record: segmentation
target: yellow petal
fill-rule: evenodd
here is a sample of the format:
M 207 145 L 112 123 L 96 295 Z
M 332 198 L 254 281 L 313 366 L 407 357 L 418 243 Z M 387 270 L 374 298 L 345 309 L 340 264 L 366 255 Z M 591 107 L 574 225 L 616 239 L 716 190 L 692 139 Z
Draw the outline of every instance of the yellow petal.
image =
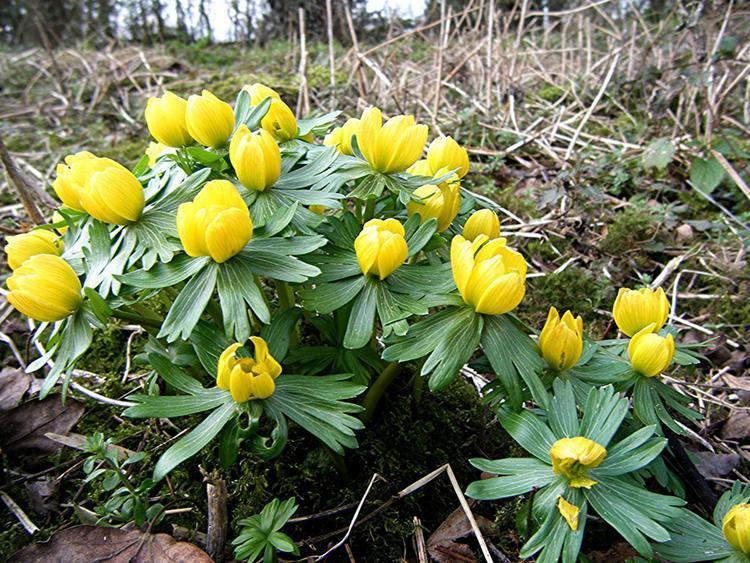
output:
M 573 532 L 577 531 L 579 522 L 579 513 L 580 511 L 578 507 L 568 502 L 561 496 L 559 496 L 557 507 L 560 513 L 566 521 Z

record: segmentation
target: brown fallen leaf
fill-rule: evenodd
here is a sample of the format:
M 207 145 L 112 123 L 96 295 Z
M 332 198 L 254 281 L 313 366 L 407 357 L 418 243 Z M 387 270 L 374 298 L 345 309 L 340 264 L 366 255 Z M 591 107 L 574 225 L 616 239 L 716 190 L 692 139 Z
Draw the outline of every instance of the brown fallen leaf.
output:
M 455 541 L 473 535 L 473 530 L 463 510 L 460 506 L 446 518 L 429 538 L 426 543 L 428 553 L 433 561 L 440 563 L 446 563 L 454 561 L 474 560 L 472 551 L 466 544 Z M 490 530 L 493 524 L 483 516 L 474 515 L 480 530 Z M 468 555 L 472 559 L 465 559 Z
M 737 454 L 717 454 L 710 452 L 695 452 L 695 455 L 700 459 L 696 466 L 699 472 L 706 478 L 719 478 L 727 475 L 741 463 L 741 457 Z
M 42 400 L 31 400 L 7 412 L 0 413 L 0 448 L 10 453 L 56 453 L 62 446 L 46 437 L 44 433 L 51 432 L 58 434 L 66 434 L 77 422 L 81 417 L 84 411 L 84 404 L 68 398 L 63 405 L 60 395 L 52 395 Z
M 6 367 L 0 371 L 0 412 L 4 411 L 8 411 L 18 406 L 31 383 L 32 377 L 21 369 Z
M 725 374 L 721 377 L 727 385 L 735 389 L 738 397 L 744 405 L 750 404 L 750 378 L 746 377 L 737 377 L 730 374 Z
M 726 422 L 725 422 L 720 431 L 721 438 L 728 440 L 744 441 L 750 438 L 750 414 L 746 411 L 733 411 Z
M 37 514 L 44 515 L 58 510 L 59 506 L 57 499 L 57 495 L 59 488 L 59 482 L 47 475 L 37 479 L 26 482 L 25 486 L 27 494 L 33 510 Z
M 144 533 L 138 530 L 127 530 L 94 526 L 83 525 L 65 529 L 54 534 L 49 541 L 30 545 L 17 552 L 10 559 L 21 563 L 74 563 L 96 561 L 107 561 L 111 563 L 211 563 L 214 562 L 205 552 L 196 546 L 186 542 L 179 542 L 169 535 L 161 533 L 155 534 Z

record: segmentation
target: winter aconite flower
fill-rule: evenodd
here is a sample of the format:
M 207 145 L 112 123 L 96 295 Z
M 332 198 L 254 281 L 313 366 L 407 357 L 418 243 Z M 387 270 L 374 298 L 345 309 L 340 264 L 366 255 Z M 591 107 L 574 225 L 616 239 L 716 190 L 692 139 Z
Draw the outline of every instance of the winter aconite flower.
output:
M 280 100 L 281 98 L 277 91 L 261 83 L 255 83 L 251 85 L 246 85 L 242 88 L 250 95 L 250 104 L 254 106 L 258 106 L 267 98 L 276 99 Z
M 745 554 L 750 555 L 750 504 L 742 503 L 734 506 L 727 512 L 722 521 L 722 531 L 725 538 L 731 546 L 741 551 Z
M 461 178 L 465 176 L 469 169 L 469 159 L 467 151 L 462 147 L 450 136 L 441 136 L 432 141 L 428 149 L 427 156 L 427 160 L 433 173 L 436 174 L 438 170 L 444 168 L 448 170 L 456 170 L 456 174 Z
M 402 265 L 408 255 L 408 248 L 405 238 L 405 231 L 403 225 L 395 219 L 385 219 L 387 220 L 373 219 L 367 222 L 355 241 L 354 246 L 358 262 L 363 273 L 378 276 L 382 281 Z
M 237 351 L 244 344 L 235 343 L 226 348 L 222 353 L 218 361 L 217 378 L 217 387 L 230 392 L 235 402 L 242 403 L 252 399 L 265 399 L 271 396 L 275 389 L 275 380 L 282 372 L 281 365 L 270 355 L 267 343 L 263 338 L 254 336 L 250 337 L 255 349 L 255 358 L 237 356 Z
M 207 90 L 203 90 L 200 96 L 192 95 L 188 98 L 186 110 L 186 123 L 189 134 L 198 142 L 206 147 L 219 148 L 225 145 L 234 127 L 234 114 L 230 105 L 217 97 Z
M 248 208 L 234 185 L 225 179 L 208 182 L 192 202 L 180 204 L 177 214 L 177 230 L 183 246 L 187 254 L 194 257 L 203 256 L 210 256 L 215 262 L 222 263 L 238 253 L 252 237 L 253 226 Z
M 561 318 L 556 308 L 551 306 L 547 319 L 539 338 L 539 347 L 544 358 L 554 370 L 561 371 L 574 366 L 580 358 L 583 347 L 583 321 L 581 317 L 574 317 L 570 311 L 566 311 Z
M 607 455 L 607 450 L 601 445 L 588 438 L 580 436 L 572 438 L 563 438 L 556 441 L 550 450 L 550 456 L 554 472 L 567 478 L 570 486 L 574 488 L 591 488 L 596 482 L 588 477 L 588 470 L 600 465 Z
M 11 270 L 15 270 L 31 257 L 36 255 L 45 254 L 60 256 L 63 250 L 63 243 L 60 237 L 52 231 L 42 229 L 39 229 L 18 235 L 6 237 L 7 242 L 5 248 L 8 264 Z
M 267 131 L 262 129 L 254 133 L 250 132 L 246 125 L 241 125 L 235 133 L 230 144 L 229 154 L 230 160 L 241 183 L 247 188 L 258 191 L 263 191 L 274 184 L 278 179 L 281 173 L 281 157 L 280 150 L 273 136 Z
M 61 320 L 77 311 L 82 302 L 81 284 L 75 272 L 67 262 L 58 256 L 51 254 L 37 254 L 24 261 L 7 280 L 8 292 L 7 299 L 10 304 L 24 315 L 41 322 L 52 322 Z
M 413 193 L 414 198 L 407 205 L 407 212 L 409 216 L 419 213 L 422 222 L 431 218 L 437 219 L 437 232 L 443 232 L 450 226 L 458 213 L 460 206 L 460 185 L 455 176 L 439 185 L 428 184 L 418 187 Z M 444 172 L 440 170 L 439 175 Z
M 377 108 L 371 107 L 364 111 L 361 118 L 360 129 L 357 135 L 357 142 L 362 154 L 374 170 L 384 173 L 392 173 L 404 171 L 421 157 L 427 137 L 428 131 L 427 126 L 415 124 L 413 116 L 402 115 L 394 116 L 383 125 L 381 111 Z
M 500 222 L 496 213 L 489 209 L 482 209 L 473 213 L 466 222 L 463 229 L 463 236 L 468 240 L 474 241 L 480 235 L 485 235 L 491 239 L 500 237 Z
M 85 159 L 80 164 L 82 177 L 85 178 L 79 197 L 81 206 L 89 215 L 105 223 L 124 225 L 137 221 L 141 216 L 145 201 L 143 186 L 133 173 L 120 164 L 108 158 L 96 158 Z
M 85 169 L 83 163 L 87 160 L 96 158 L 95 155 L 87 151 L 82 151 L 64 158 L 65 164 L 58 164 L 56 170 L 56 178 L 52 185 L 55 192 L 66 207 L 79 211 L 84 211 L 80 201 L 80 194 L 83 189 L 88 177 Z
M 270 133 L 277 139 L 283 142 L 296 137 L 298 130 L 296 119 L 292 111 L 276 91 L 260 83 L 254 83 L 243 88 L 250 96 L 250 101 L 251 105 L 256 106 L 260 105 L 265 99 L 270 98 L 271 102 L 268 111 L 261 121 L 261 127 Z
M 356 118 L 351 118 L 345 122 L 343 126 L 336 128 L 325 136 L 323 143 L 326 146 L 332 146 L 337 148 L 342 154 L 349 155 L 353 155 L 352 142 L 352 137 L 357 135 L 360 129 L 360 120 Z
M 171 147 L 179 147 L 191 144 L 193 140 L 189 132 L 186 121 L 187 101 L 183 98 L 167 91 L 160 97 L 152 97 L 148 99 L 145 111 L 145 118 L 150 133 L 158 142 Z
M 466 240 L 463 236 L 457 235 L 453 240 L 451 246 L 451 263 L 454 281 L 464 301 L 478 313 L 493 315 L 506 313 L 518 306 L 525 294 L 525 283 L 527 268 L 524 258 L 516 251 L 506 246 L 506 239 L 489 239 L 481 234 L 474 242 Z
M 647 287 L 636 290 L 621 288 L 613 306 L 613 313 L 614 319 L 619 329 L 628 336 L 632 336 L 647 326 L 653 324 L 653 331 L 658 332 L 664 325 L 668 317 L 670 308 L 667 298 L 662 288 L 653 291 Z
M 665 338 L 654 332 L 656 326 L 652 324 L 645 327 L 631 338 L 628 348 L 628 353 L 632 367 L 637 372 L 646 377 L 655 377 L 667 369 L 672 362 L 675 350 L 674 339 L 670 333 Z

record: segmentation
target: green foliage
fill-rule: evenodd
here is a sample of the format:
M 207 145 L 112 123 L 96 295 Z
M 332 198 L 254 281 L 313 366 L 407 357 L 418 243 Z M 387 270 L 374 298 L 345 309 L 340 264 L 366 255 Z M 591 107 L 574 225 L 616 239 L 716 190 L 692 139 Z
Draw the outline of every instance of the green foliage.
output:
M 602 242 L 601 247 L 602 251 L 613 254 L 620 254 L 640 248 L 653 239 L 657 231 L 657 220 L 652 211 L 643 205 L 631 205 L 616 214 L 608 227 L 606 236 Z
M 293 497 L 282 502 L 276 498 L 265 506 L 259 514 L 241 520 L 237 523 L 241 531 L 231 543 L 236 546 L 234 553 L 236 559 L 254 562 L 262 556 L 264 563 L 271 563 L 276 560 L 276 553 L 290 553 L 296 556 L 299 555 L 299 550 L 291 538 L 280 530 L 294 514 L 298 507 Z

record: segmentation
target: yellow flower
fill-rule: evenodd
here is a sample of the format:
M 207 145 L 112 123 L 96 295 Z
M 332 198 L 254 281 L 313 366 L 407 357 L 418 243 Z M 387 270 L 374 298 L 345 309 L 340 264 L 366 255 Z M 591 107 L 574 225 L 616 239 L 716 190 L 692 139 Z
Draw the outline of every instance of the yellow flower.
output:
M 658 332 L 664 325 L 668 317 L 670 308 L 667 298 L 662 288 L 658 288 L 655 292 L 648 288 L 643 288 L 636 290 L 621 288 L 613 306 L 613 313 L 614 319 L 619 329 L 628 336 L 632 336 L 648 325 L 654 324 L 653 332 Z
M 671 334 L 663 337 L 655 333 L 654 323 L 645 327 L 631 338 L 628 348 L 628 353 L 632 367 L 637 372 L 646 377 L 654 377 L 666 370 L 672 362 L 675 349 L 674 340 Z
M 57 177 L 52 186 L 57 195 L 66 207 L 79 211 L 84 211 L 80 201 L 80 194 L 84 187 L 88 176 L 82 163 L 87 160 L 97 158 L 93 154 L 87 151 L 82 151 L 64 158 L 65 164 L 58 164 L 56 168 L 56 173 Z
M 730 545 L 748 555 L 750 555 L 750 504 L 742 503 L 734 506 L 727 512 L 722 521 L 722 531 L 725 538 Z
M 63 222 L 66 222 L 61 226 L 55 228 L 55 231 L 61 235 L 63 235 L 67 232 L 68 228 L 67 223 L 64 218 L 59 211 L 55 211 L 52 216 L 51 221 L 52 224 L 57 224 Z
M 325 206 L 321 205 L 316 205 L 314 204 L 309 206 L 309 210 L 319 215 L 324 215 L 327 208 Z
M 236 131 L 230 144 L 229 152 L 230 160 L 240 181 L 245 187 L 258 191 L 263 191 L 274 184 L 278 179 L 281 173 L 281 153 L 276 141 L 270 133 L 262 129 L 252 134 L 244 123 Z
M 149 131 L 156 140 L 165 145 L 172 147 L 179 147 L 191 144 L 193 140 L 188 130 L 186 120 L 187 100 L 170 92 L 166 91 L 162 97 L 152 97 L 148 99 L 145 111 L 145 117 Z
M 254 106 L 260 105 L 266 98 L 281 99 L 280 95 L 275 90 L 260 83 L 253 83 L 255 84 L 243 86 L 243 90 L 247 91 L 250 97 L 250 104 Z
M 354 245 L 358 262 L 364 275 L 370 274 L 378 276 L 382 281 L 402 265 L 408 255 L 408 248 L 405 238 L 405 231 L 403 225 L 395 219 L 390 218 L 385 220 L 373 219 L 367 222 L 356 239 Z
M 442 168 L 450 170 L 458 169 L 456 172 L 459 178 L 463 178 L 467 173 L 469 169 L 469 159 L 467 151 L 462 147 L 450 136 L 441 136 L 432 141 L 428 149 L 427 156 L 427 160 L 433 173 Z
M 61 256 L 63 249 L 63 242 L 57 234 L 49 230 L 39 229 L 15 236 L 8 236 L 5 248 L 8 264 L 11 270 L 14 270 L 23 264 L 30 257 L 41 254 L 47 254 Z
M 417 161 L 407 169 L 407 172 L 412 175 L 417 176 L 435 177 L 437 175 L 433 173 L 428 161 L 425 159 L 421 159 Z
M 489 209 L 482 209 L 473 213 L 466 222 L 463 229 L 463 236 L 468 240 L 474 241 L 481 233 L 492 239 L 500 237 L 500 222 L 496 213 Z
M 422 222 L 434 217 L 438 222 L 437 229 L 439 233 L 448 229 L 457 215 L 460 207 L 460 184 L 454 175 L 452 178 L 438 185 L 427 184 L 419 187 L 413 193 L 416 199 L 411 199 L 407 205 L 407 214 L 410 216 L 418 212 Z M 442 176 L 448 171 L 442 168 L 437 175 Z
M 233 184 L 226 180 L 213 180 L 206 184 L 192 202 L 180 204 L 176 217 L 178 235 L 187 254 L 194 257 L 209 256 L 218 263 L 224 262 L 239 252 L 252 237 L 253 227 L 248 207 Z
M 576 488 L 584 487 L 588 489 L 597 482 L 588 477 L 588 470 L 599 466 L 607 455 L 607 451 L 604 447 L 590 439 L 581 436 L 573 438 L 563 438 L 556 441 L 550 449 L 550 455 L 554 473 L 564 475 L 569 481 L 569 486 Z
M 349 155 L 353 155 L 352 142 L 352 137 L 358 134 L 360 127 L 360 120 L 356 118 L 351 118 L 346 121 L 343 126 L 336 128 L 324 138 L 323 144 L 326 146 L 335 146 L 342 154 Z
M 148 147 L 145 153 L 148 158 L 149 167 L 152 168 L 154 167 L 156 163 L 158 158 L 163 155 L 172 152 L 172 148 L 168 146 L 158 142 L 150 142 Z
M 371 107 L 363 112 L 357 139 L 358 145 L 363 155 L 373 169 L 383 173 L 392 173 L 404 171 L 421 157 L 427 137 L 428 131 L 427 126 L 415 124 L 413 116 L 402 115 L 394 116 L 383 125 L 381 111 L 377 108 Z
M 570 311 L 566 311 L 561 319 L 555 307 L 551 307 L 545 324 L 539 338 L 539 346 L 543 357 L 552 368 L 559 371 L 567 369 L 575 365 L 580 358 L 583 347 L 583 322 L 581 316 L 574 318 Z
M 217 378 L 217 387 L 230 392 L 236 403 L 243 403 L 252 399 L 265 399 L 271 396 L 275 389 L 275 379 L 282 373 L 282 367 L 270 354 L 266 341 L 262 338 L 255 336 L 250 337 L 255 349 L 255 358 L 236 356 L 237 351 L 243 343 L 235 343 L 226 348 L 222 353 L 218 361 Z
M 139 180 L 126 168 L 120 164 L 108 158 L 92 158 L 81 162 L 82 172 L 87 178 L 83 188 L 79 194 L 81 206 L 89 215 L 103 222 L 123 225 L 137 221 L 140 217 L 145 203 L 144 190 Z
M 579 522 L 579 515 L 580 509 L 567 501 L 561 496 L 559 496 L 557 507 L 560 513 L 567 522 L 572 531 L 577 531 Z
M 292 139 L 297 136 L 298 129 L 296 119 L 293 112 L 286 103 L 279 99 L 272 98 L 268 111 L 262 119 L 260 124 L 262 128 L 270 133 L 277 139 L 282 142 Z
M 219 148 L 225 145 L 234 128 L 234 114 L 230 105 L 217 97 L 207 90 L 203 90 L 201 95 L 192 95 L 188 98 L 186 110 L 186 123 L 189 134 L 197 141 L 206 147 Z
M 7 280 L 8 292 L 7 299 L 10 304 L 23 314 L 38 321 L 45 322 L 59 321 L 76 312 L 82 303 L 81 284 L 75 272 L 67 262 L 58 256 L 50 254 L 37 254 L 24 261 Z
M 451 264 L 455 283 L 464 301 L 473 307 L 476 312 L 493 315 L 506 313 L 518 306 L 525 294 L 525 283 L 527 268 L 524 258 L 516 251 L 506 246 L 505 238 L 489 240 L 486 236 L 480 235 L 474 242 L 466 240 L 463 236 L 457 235 L 453 240 L 451 246 Z

